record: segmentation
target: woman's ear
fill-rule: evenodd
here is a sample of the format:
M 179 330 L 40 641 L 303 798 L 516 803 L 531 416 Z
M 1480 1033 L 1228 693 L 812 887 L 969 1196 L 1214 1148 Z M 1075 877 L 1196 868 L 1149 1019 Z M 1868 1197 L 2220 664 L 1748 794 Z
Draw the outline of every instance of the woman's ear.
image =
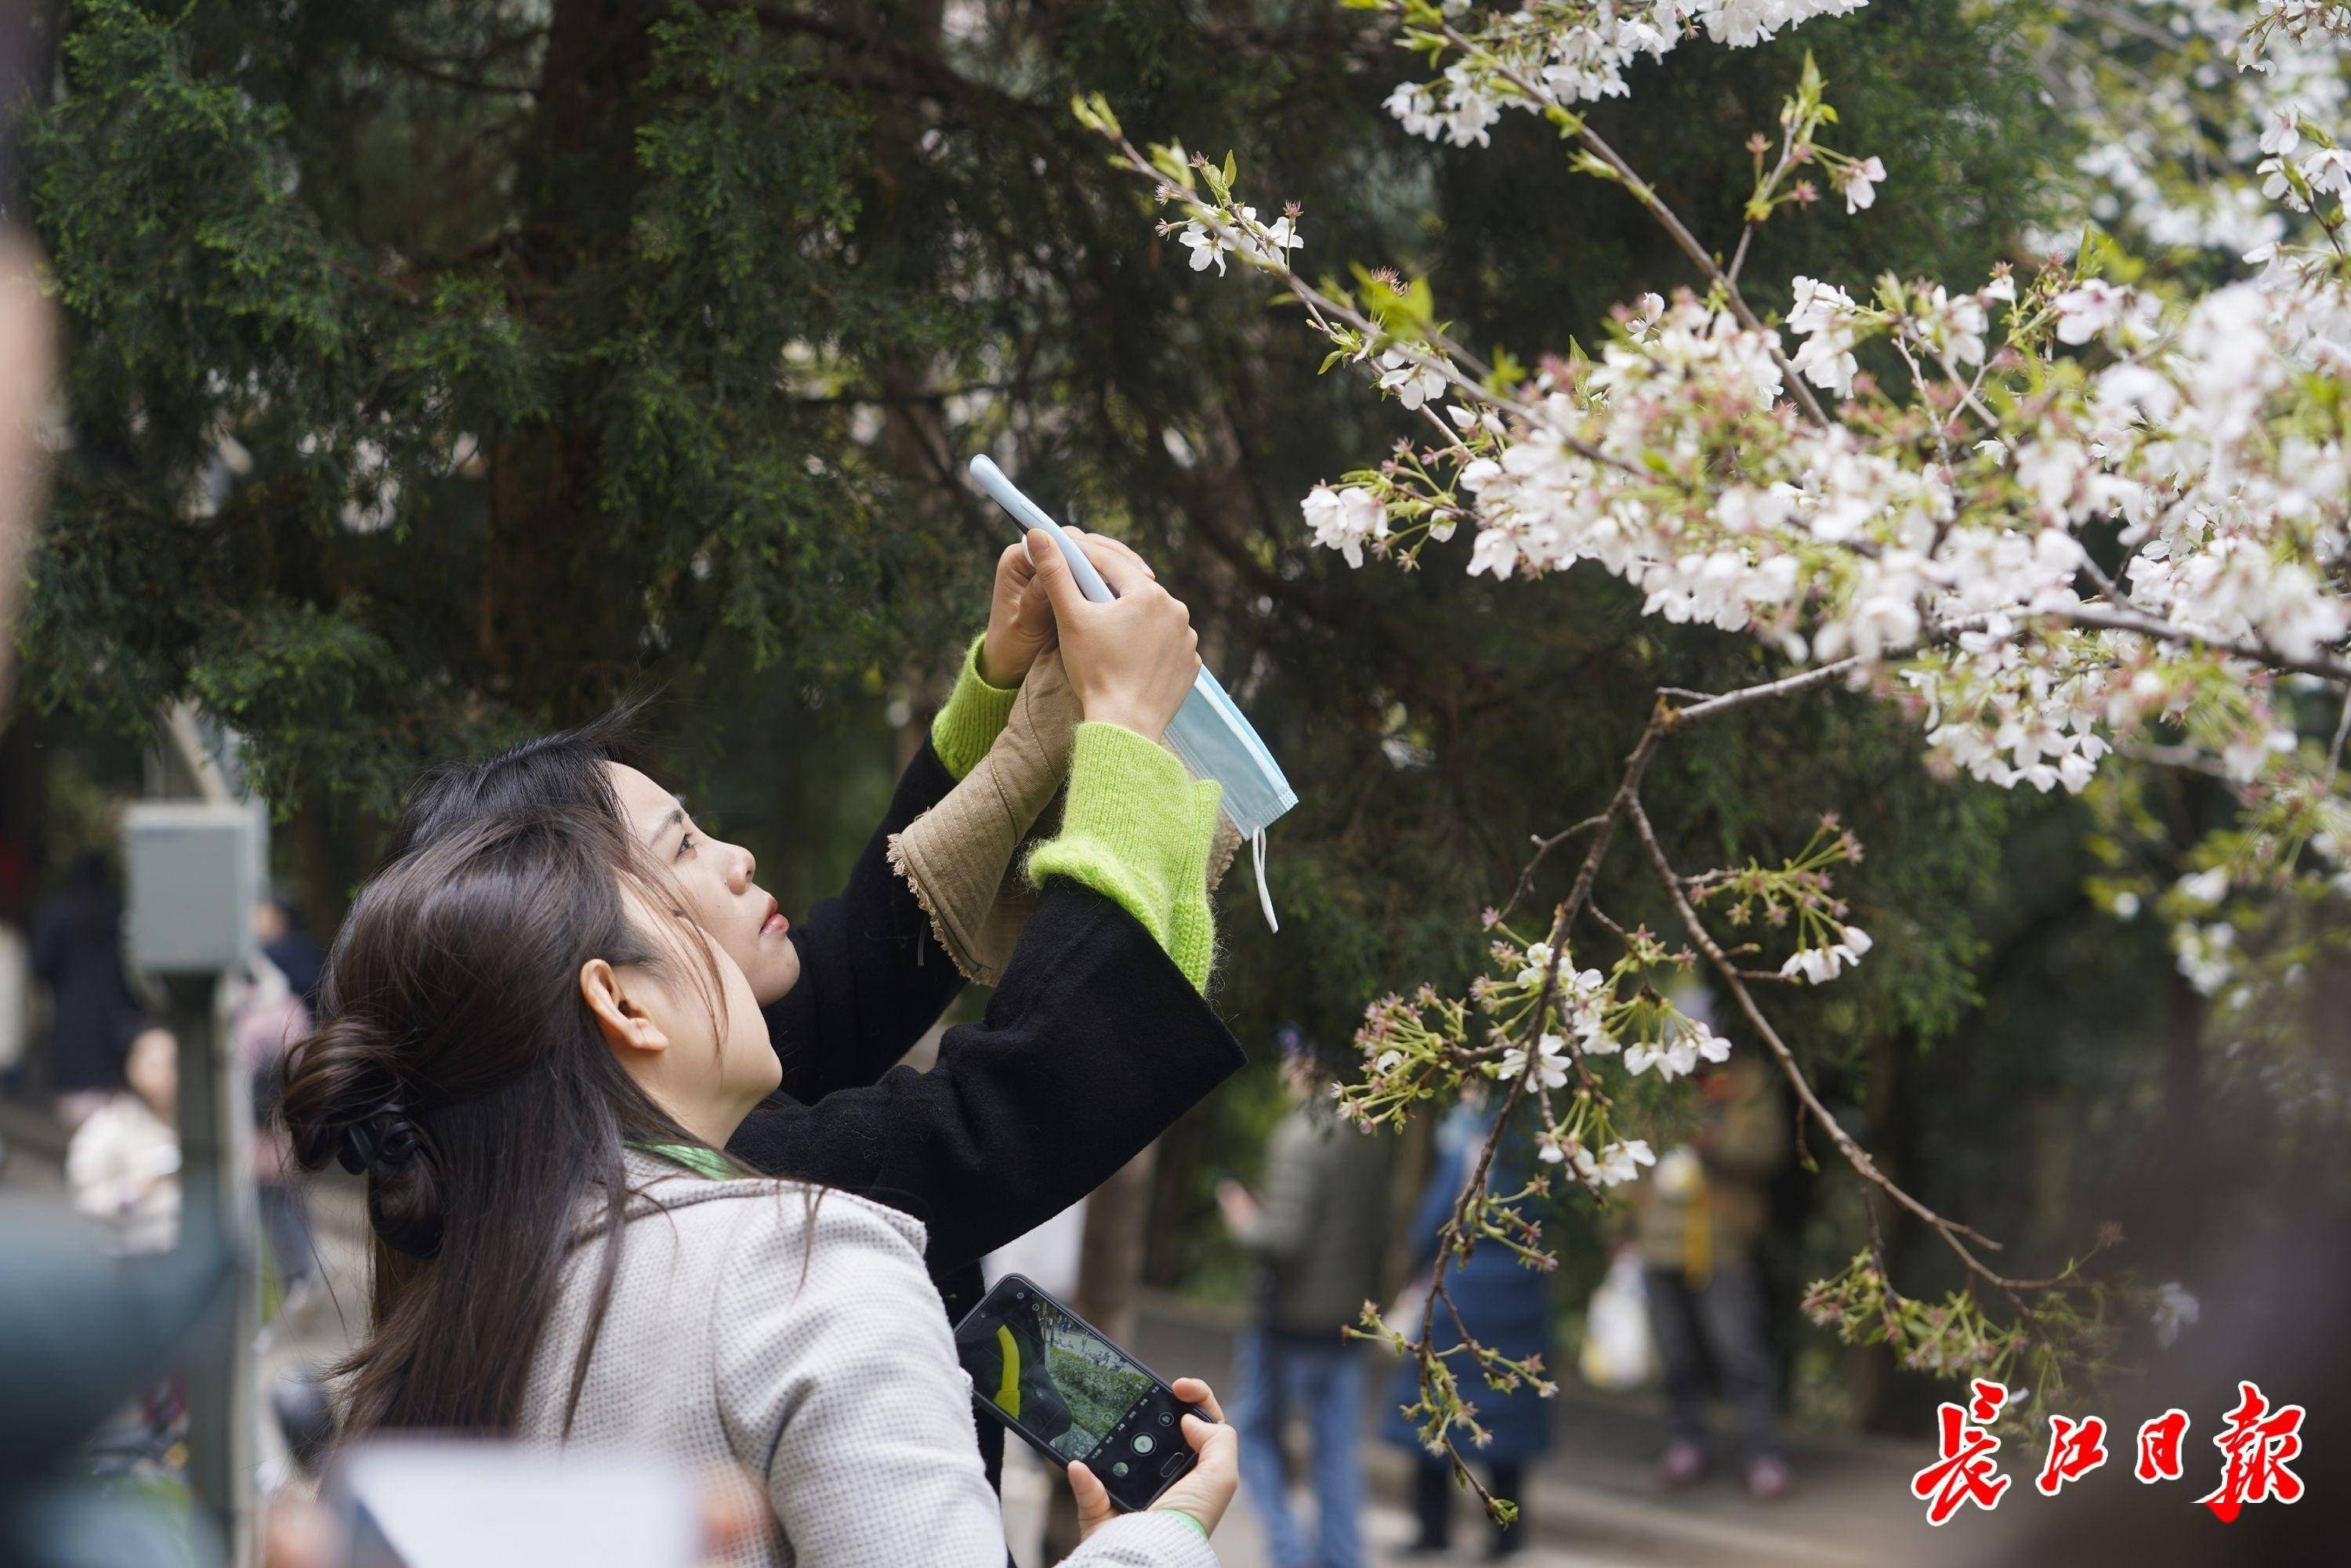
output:
M 624 1062 L 643 1061 L 668 1048 L 670 1040 L 650 1011 L 632 997 L 624 977 L 605 959 L 594 957 L 582 966 L 580 977 L 581 994 L 608 1045 Z

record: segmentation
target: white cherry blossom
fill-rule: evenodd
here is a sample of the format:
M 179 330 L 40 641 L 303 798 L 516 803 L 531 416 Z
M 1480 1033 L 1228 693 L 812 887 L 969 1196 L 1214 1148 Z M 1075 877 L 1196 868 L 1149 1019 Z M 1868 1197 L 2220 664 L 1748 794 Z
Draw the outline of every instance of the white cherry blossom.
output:
M 1876 185 L 1886 180 L 1886 172 L 1880 159 L 1873 155 L 1855 162 L 1849 162 L 1835 169 L 1831 175 L 1832 183 L 1845 199 L 1848 216 L 1874 205 L 1876 195 Z

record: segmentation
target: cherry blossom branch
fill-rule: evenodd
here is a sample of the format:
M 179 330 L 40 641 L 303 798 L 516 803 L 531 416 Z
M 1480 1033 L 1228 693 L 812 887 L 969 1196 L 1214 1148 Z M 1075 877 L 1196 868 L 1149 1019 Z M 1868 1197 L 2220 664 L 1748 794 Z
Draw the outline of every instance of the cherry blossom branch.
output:
M 1507 929 L 1466 1002 L 1423 990 L 1366 1009 L 1366 1079 L 1341 1097 L 1364 1127 L 1399 1122 L 1413 1104 L 1473 1081 L 1501 1080 L 1499 1112 L 1439 1234 L 1441 1260 L 1465 1260 L 1482 1238 L 1542 1262 L 1541 1229 L 1489 1188 L 1504 1131 L 1530 1100 L 1541 1116 L 1539 1154 L 1594 1190 L 1635 1176 L 1647 1143 L 1621 1137 L 1585 1051 L 1670 1080 L 1731 1049 L 1647 984 L 1646 970 L 1707 960 L 1795 1090 L 1799 1127 L 1815 1119 L 1866 1186 L 1874 1250 L 1811 1296 L 1843 1327 L 1880 1313 L 1910 1364 L 1949 1370 L 2035 1351 L 2049 1366 L 2073 1334 L 2066 1308 L 2023 1298 L 2076 1279 L 2016 1280 L 1986 1261 L 1998 1244 L 1905 1192 L 1829 1114 L 1750 988 L 1756 982 L 1828 979 L 1870 946 L 1830 887 L 1826 866 L 1859 852 L 1829 824 L 1787 862 L 1680 876 L 1647 819 L 1640 785 L 1660 743 L 1685 725 L 1901 663 L 1941 754 L 1991 783 L 2082 789 L 2102 753 L 2179 709 L 2183 681 L 2210 697 L 2196 741 L 2231 758 L 2279 750 L 2275 706 L 2245 683 L 2245 665 L 2313 674 L 2351 689 L 2351 609 L 2307 600 L 2338 584 L 2338 562 L 2298 531 L 2267 552 L 2234 525 L 2205 545 L 2165 521 L 2174 507 L 2280 506 L 2341 528 L 2331 452 L 2291 463 L 2217 413 L 2273 404 L 2320 433 L 2335 415 L 2294 380 L 2305 336 L 2351 318 L 2339 298 L 2311 306 L 2267 286 L 2214 297 L 2200 333 L 2161 329 L 2154 298 L 2113 279 L 2096 255 L 1955 295 L 1931 280 L 1880 279 L 1875 306 L 1800 276 L 1787 327 L 1803 344 L 1791 360 L 1739 291 L 1753 233 L 1796 154 L 1822 159 L 1856 209 L 1885 172 L 1809 140 L 1826 112 L 1813 67 L 1782 116 L 1789 141 L 1757 193 L 1729 269 L 1530 67 L 1520 45 L 1563 58 L 1573 6 L 1502 16 L 1474 40 L 1417 0 L 1403 7 L 1415 48 L 1461 50 L 1439 112 L 1426 86 L 1400 86 L 1390 107 L 1413 132 L 1479 141 L 1506 103 L 1532 108 L 1580 146 L 1577 168 L 1626 185 L 1712 285 L 1708 298 L 1643 296 L 1597 359 L 1536 378 L 1534 405 L 1444 336 L 1425 284 L 1368 278 L 1359 295 L 1308 284 L 1290 268 L 1298 208 L 1269 226 L 1233 196 L 1234 166 L 1126 143 L 1099 98 L 1078 108 L 1165 202 L 1181 197 L 1195 269 L 1231 255 L 1273 275 L 1343 359 L 1381 356 L 1379 383 L 1441 433 L 1301 504 L 1319 544 L 1417 561 L 1418 539 L 1478 527 L 1469 571 L 1534 575 L 1593 559 L 1647 595 L 1643 612 L 1809 646 L 1828 663 L 1719 696 L 1663 686 L 1605 810 L 1534 844 L 1504 913 L 1531 895 L 1550 853 L 1588 834 L 1573 885 L 1539 943 Z M 1533 1374 L 1473 1341 L 1445 1288 L 1442 1260 L 1414 1343 L 1367 1312 L 1366 1324 L 1421 1362 L 1425 1439 L 1466 1475 L 1454 1428 L 1482 1437 L 1447 1358 L 1464 1355 L 1498 1387 Z M 1695 946 L 1672 952 L 1594 904 L 1597 873 L 1627 823 Z M 1963 1264 L 1966 1291 L 1929 1304 L 1891 1291 L 1875 1207 L 1877 1195 L 1927 1224 Z M 2116 510 L 2168 548 L 2133 559 L 2136 601 L 2064 537 Z M 1777 975 L 1747 967 L 1755 946 L 1724 947 L 1700 918 L 1724 905 L 1796 923 L 1797 951 Z M 1918 400 L 1913 408 L 1860 381 L 1855 347 L 1887 329 Z M 2351 172 L 2336 142 L 2311 127 L 2321 149 L 2285 175 L 2305 203 Z M 2103 346 L 2116 360 L 2085 383 L 2032 377 L 2064 346 Z M 2053 634 L 2065 626 L 2213 654 L 2162 660 L 2150 682 L 2137 648 Z M 1623 948 L 1608 973 L 1567 964 L 1586 916 Z M 2266 308 L 2277 337 L 2250 356 L 2197 346 L 2242 342 Z M 1996 617 L 1998 629 L 1937 660 L 1911 655 Z M 1978 1284 L 2006 1294 L 2017 1321 L 1995 1324 L 1974 1302 Z M 1989 455 L 1955 449 L 1971 417 L 2001 437 Z M 2010 304 L 2006 344 L 1986 354 L 1990 311 Z M 1939 605 L 2001 606 L 1934 630 Z M 2325 773 L 2330 796 L 2351 715 L 2349 697 Z M 2243 627 L 2237 636 L 2199 632 L 2173 614 Z M 2263 151 L 2305 133 L 2291 120 L 2264 131 Z M 1431 403 L 1450 392 L 1463 401 L 1449 432 Z M 1845 400 L 1831 423 L 1806 382 Z M 1462 1343 L 1437 1349 L 1439 1322 L 1450 1321 Z M 2115 434 L 2162 427 L 2161 442 Z
M 2351 683 L 2351 664 L 2319 656 L 2299 657 L 2258 643 L 2223 637 L 2134 612 L 2087 605 L 2041 610 L 2036 612 L 2085 629 L 2129 632 L 2181 647 L 2202 647 L 2268 668 L 2314 675 L 2338 684 Z
M 1570 840 L 1604 824 L 1607 821 L 1604 814 L 1587 818 L 1551 836 L 1532 835 L 1531 841 L 1536 847 L 1536 853 L 1522 869 L 1510 899 L 1501 906 L 1499 916 L 1505 919 L 1531 888 L 1537 873 L 1550 852 Z
M 1461 365 L 1484 368 L 1475 356 L 1432 326 L 1427 338 L 1445 351 L 1429 355 L 1362 311 L 1312 286 L 1284 262 L 1258 255 L 1267 236 L 1237 227 L 1217 208 L 1170 185 L 1165 175 L 1122 134 L 1104 127 L 1102 133 L 1118 149 L 1118 165 L 1153 183 L 1163 192 L 1186 196 L 1192 218 L 1215 234 L 1241 260 L 1269 273 L 1313 317 L 1327 337 L 1333 335 L 1328 323 L 1334 319 L 1355 330 L 1368 345 L 1383 342 L 1405 354 L 1416 367 L 1436 373 L 1466 402 L 1494 407 L 1548 432 L 1579 455 L 1646 482 L 1655 481 L 1654 474 L 1556 428 L 1540 409 L 1461 371 Z
M 1812 690 L 1851 675 L 1866 663 L 1856 655 L 1803 670 L 1791 675 L 1712 696 L 1672 711 L 1669 722 L 1677 726 L 1703 721 L 1730 710 Z M 1941 641 L 1967 626 L 1963 622 L 1920 643 L 1921 647 Z
M 1678 248 L 1721 292 L 1739 321 L 1752 331 L 1766 332 L 1738 285 L 1698 241 L 1668 204 L 1641 179 L 1615 149 L 1588 127 L 1581 114 L 1447 21 L 1442 24 L 1443 36 L 1466 54 L 1477 57 L 1529 99 L 1564 118 L 1560 123 L 1573 126 L 1576 138 L 1660 224 Z M 1813 423 L 1824 426 L 1832 423 L 1808 386 L 1786 359 L 1774 333 L 1769 333 L 1769 350 L 1783 373 L 1788 389 Z
M 1586 915 L 1628 944 L 1635 936 L 1598 907 L 1593 891 L 1619 825 L 1629 825 L 1695 946 L 1720 977 L 1738 1007 L 1792 1087 L 1803 1119 L 1817 1122 L 1855 1174 L 1920 1220 L 1951 1250 L 1970 1278 L 2003 1293 L 2023 1325 L 2035 1321 L 2027 1295 L 2070 1282 L 2071 1271 L 2040 1280 L 2002 1275 L 1980 1256 L 2000 1249 L 2000 1242 L 1938 1211 L 1893 1181 L 1822 1103 L 1784 1039 L 1758 1006 L 1749 986 L 1760 980 L 1783 981 L 1786 976 L 1744 969 L 1703 925 L 1689 893 L 1697 883 L 1677 873 L 1667 860 L 1641 800 L 1641 786 L 1660 745 L 1686 725 L 1812 691 L 1853 674 L 1865 663 L 1855 657 L 1676 706 L 1662 691 L 1603 812 L 1535 841 L 1536 854 L 1521 871 L 1511 902 L 1523 898 L 1544 858 L 1573 838 L 1593 834 L 1567 897 L 1556 910 L 1546 937 L 1549 953 L 1535 1001 L 1516 1031 L 1516 1049 L 1528 1061 L 1555 998 L 1572 930 Z M 1433 1336 L 1440 1300 L 1450 1315 L 1462 1350 L 1482 1367 L 1489 1354 L 1466 1330 L 1443 1287 L 1446 1262 L 1465 1259 L 1479 1242 L 1469 1223 L 1473 1207 L 1480 1207 L 1512 1114 L 1529 1098 L 1531 1071 L 1508 1076 L 1502 1103 L 1437 1238 L 1437 1270 L 1414 1341 L 1397 1343 L 1421 1360 L 1426 1389 L 1440 1375 Z M 1911 649 L 1939 643 L 1982 623 L 1983 616 L 1936 628 Z M 1459 1475 L 1470 1473 L 1447 1424 L 1440 1429 L 1441 1446 Z M 1567 1045 L 1587 1094 L 1601 1094 L 1573 1043 Z M 1490 1509 L 1496 1500 L 1471 1475 L 1468 1481 Z M 1499 1047 L 1466 1053 L 1481 1060 L 1500 1052 Z M 1536 1090 L 1549 1117 L 1549 1092 Z
M 1772 1054 L 1806 1113 L 1821 1126 L 1849 1166 L 1930 1228 L 1971 1273 L 2011 1296 L 2056 1281 L 2013 1281 L 1987 1266 L 1969 1245 L 1997 1251 L 2001 1244 L 1969 1227 L 1944 1217 L 1895 1183 L 1821 1103 L 1790 1048 L 1756 1003 L 1739 966 L 1725 952 L 1696 912 L 1685 890 L 1685 880 L 1674 871 L 1640 802 L 1635 799 L 1629 809 L 1630 824 L 1692 941 L 1718 972 L 1742 1015 Z

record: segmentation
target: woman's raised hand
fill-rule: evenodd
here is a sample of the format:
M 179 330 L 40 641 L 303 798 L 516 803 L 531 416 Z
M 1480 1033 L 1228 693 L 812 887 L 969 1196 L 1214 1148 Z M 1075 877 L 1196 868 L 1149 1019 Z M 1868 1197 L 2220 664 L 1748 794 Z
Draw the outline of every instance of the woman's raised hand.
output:
M 1197 1456 L 1197 1462 L 1151 1505 L 1151 1511 L 1180 1511 L 1196 1520 L 1204 1531 L 1213 1533 L 1233 1498 L 1238 1482 L 1237 1430 L 1226 1422 L 1213 1391 L 1203 1379 L 1179 1377 L 1170 1385 L 1176 1397 L 1207 1411 L 1210 1421 L 1187 1413 L 1182 1419 L 1182 1433 Z M 1067 1471 L 1076 1504 L 1081 1541 L 1116 1515 L 1104 1487 L 1084 1464 L 1072 1462 Z
M 1020 684 L 1037 657 L 1051 645 L 1056 632 L 1050 601 L 1040 584 L 1024 542 L 1008 546 L 999 558 L 993 582 L 988 620 L 979 656 L 979 674 L 990 685 L 1005 690 Z
M 1000 556 L 993 581 L 988 619 L 979 657 L 979 673 L 990 685 L 1005 690 L 1020 684 L 1039 655 L 1053 645 L 1057 631 L 1050 597 L 1040 582 L 1024 541 L 1008 546 Z M 1128 546 L 1109 538 L 1070 526 L 1063 530 L 1085 550 L 1099 570 L 1108 571 L 1113 559 L 1123 559 L 1149 578 L 1156 576 Z
M 1044 589 L 1067 670 L 1086 720 L 1118 724 L 1155 741 L 1190 692 L 1201 663 L 1186 608 L 1158 585 L 1152 572 L 1130 549 L 1098 535 L 1083 536 L 1080 544 L 1118 598 L 1099 605 L 1087 601 L 1058 549 L 1041 529 L 1028 534 L 1024 546 L 1035 586 Z

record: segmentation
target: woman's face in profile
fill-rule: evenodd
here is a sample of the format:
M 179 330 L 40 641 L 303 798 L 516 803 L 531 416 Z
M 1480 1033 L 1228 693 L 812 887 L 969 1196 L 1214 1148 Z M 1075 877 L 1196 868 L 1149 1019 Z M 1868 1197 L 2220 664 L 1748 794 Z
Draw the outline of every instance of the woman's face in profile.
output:
M 667 869 L 688 901 L 687 914 L 741 972 L 752 997 L 763 1007 L 785 995 L 799 978 L 799 958 L 776 900 L 755 882 L 756 861 L 747 850 L 705 835 L 684 810 L 681 800 L 640 770 L 620 764 L 606 764 L 631 836 Z
M 671 1106 L 723 1107 L 738 1119 L 773 1092 L 780 1081 L 780 1069 L 764 1018 L 743 970 L 704 927 L 670 917 L 645 899 L 643 890 L 632 886 L 623 892 L 632 923 L 671 951 L 674 960 L 653 973 L 630 974 L 631 990 L 670 1044 L 652 1069 Z M 704 981 L 716 979 L 716 993 Z

